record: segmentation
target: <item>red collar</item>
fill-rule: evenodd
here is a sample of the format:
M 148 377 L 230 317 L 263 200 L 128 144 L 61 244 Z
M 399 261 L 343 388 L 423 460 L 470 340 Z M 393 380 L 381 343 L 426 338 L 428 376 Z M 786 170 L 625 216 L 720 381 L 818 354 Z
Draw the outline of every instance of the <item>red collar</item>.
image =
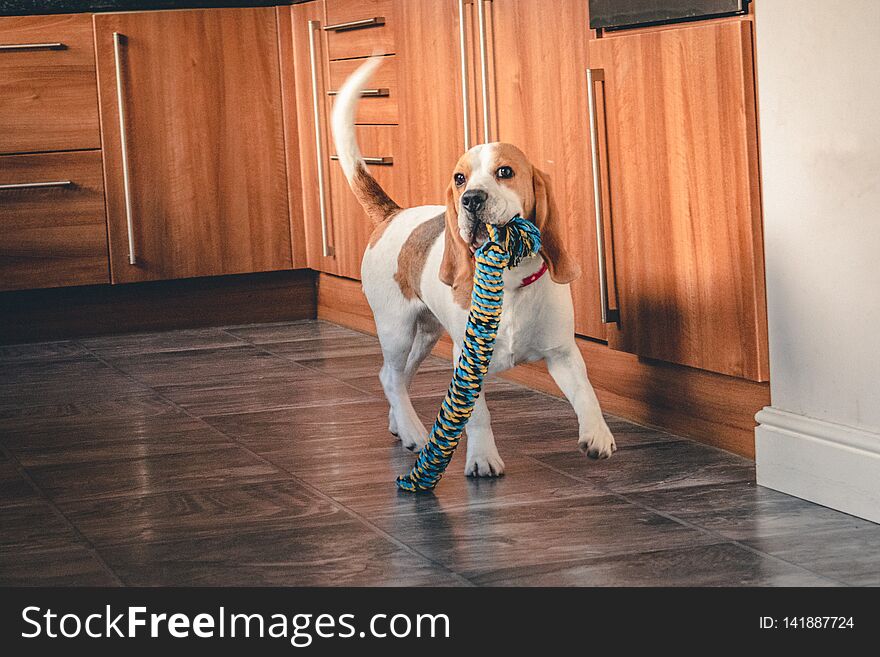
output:
M 533 283 L 542 277 L 548 269 L 548 267 L 545 261 L 542 261 L 541 267 L 537 271 L 530 275 L 522 279 L 521 286 L 519 287 L 523 288 Z

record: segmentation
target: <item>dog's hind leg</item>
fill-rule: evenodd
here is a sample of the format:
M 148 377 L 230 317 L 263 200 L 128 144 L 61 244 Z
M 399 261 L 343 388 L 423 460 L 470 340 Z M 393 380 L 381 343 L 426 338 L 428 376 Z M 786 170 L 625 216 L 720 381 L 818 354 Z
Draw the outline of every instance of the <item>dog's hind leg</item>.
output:
M 390 406 L 389 418 L 393 418 L 394 426 L 389 427 L 400 439 L 405 448 L 415 451 L 420 449 L 427 443 L 427 431 L 418 416 L 412 404 L 407 387 L 411 377 L 407 372 L 410 356 L 420 343 L 418 320 L 419 311 L 398 313 L 393 322 L 377 321 L 378 334 L 383 354 L 384 362 L 379 375 L 386 396 Z M 418 365 L 414 365 L 413 374 Z M 418 362 L 424 359 L 424 354 Z
M 436 344 L 443 331 L 442 326 L 430 312 L 426 311 L 419 315 L 417 322 L 417 332 L 408 356 L 404 372 L 404 384 L 408 392 L 412 380 L 419 368 Z M 397 422 L 393 408 L 389 408 L 389 431 L 395 435 L 399 435 Z

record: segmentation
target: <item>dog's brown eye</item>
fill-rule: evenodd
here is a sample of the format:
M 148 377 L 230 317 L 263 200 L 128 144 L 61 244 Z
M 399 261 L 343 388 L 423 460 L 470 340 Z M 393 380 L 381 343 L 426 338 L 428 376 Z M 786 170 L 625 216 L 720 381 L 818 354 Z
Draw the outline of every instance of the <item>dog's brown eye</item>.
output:
M 456 173 L 455 175 L 454 173 L 454 181 L 457 186 L 461 186 L 466 183 L 466 178 L 464 174 L 460 173 Z
M 514 172 L 512 168 L 508 166 L 502 166 L 497 169 L 496 173 L 497 177 L 502 179 L 513 178 Z

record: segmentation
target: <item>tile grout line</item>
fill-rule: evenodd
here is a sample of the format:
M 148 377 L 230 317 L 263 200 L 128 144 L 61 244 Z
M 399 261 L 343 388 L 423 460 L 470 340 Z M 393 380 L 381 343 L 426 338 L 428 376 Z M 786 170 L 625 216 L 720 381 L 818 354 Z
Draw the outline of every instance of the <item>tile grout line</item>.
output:
M 542 467 L 579 482 L 596 486 L 607 493 L 629 503 L 684 526 L 721 539 L 723 543 L 729 543 L 756 555 L 765 557 L 795 567 L 840 586 L 850 586 L 845 583 L 814 571 L 802 565 L 762 551 L 743 543 L 739 540 L 728 537 L 715 530 L 708 529 L 668 513 L 662 511 L 629 497 L 626 493 L 614 490 L 603 484 L 578 477 L 528 455 L 522 455 Z
M 36 482 L 20 462 L 17 456 L 4 445 L 0 443 L 0 449 L 20 474 L 51 509 L 56 516 L 60 518 L 73 533 L 78 540 L 96 560 L 104 572 L 109 575 L 116 585 L 125 586 L 124 580 L 110 567 L 96 547 L 80 530 L 60 508 Z
M 320 497 L 334 505 L 369 529 L 410 554 L 436 566 L 447 572 L 458 580 L 460 584 L 473 587 L 473 583 L 462 575 L 442 564 L 437 562 L 370 522 L 360 514 L 340 502 L 315 486 L 284 467 L 280 466 L 252 450 L 239 440 L 191 413 L 185 408 L 181 406 L 145 382 L 117 367 L 107 361 L 84 344 L 78 343 L 101 363 L 136 382 L 146 386 L 162 399 L 189 417 L 203 424 L 212 431 L 224 437 L 255 458 L 286 474 L 294 481 Z

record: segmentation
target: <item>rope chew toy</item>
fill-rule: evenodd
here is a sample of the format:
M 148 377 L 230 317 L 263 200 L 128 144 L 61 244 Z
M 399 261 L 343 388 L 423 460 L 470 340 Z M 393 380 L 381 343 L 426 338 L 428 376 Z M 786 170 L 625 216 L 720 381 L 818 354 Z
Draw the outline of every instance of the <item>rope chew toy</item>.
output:
M 541 245 L 540 232 L 534 224 L 520 217 L 515 217 L 503 226 L 486 224 L 489 238 L 475 253 L 475 269 L 471 302 L 462 349 L 451 382 L 432 428 L 429 441 L 421 451 L 411 471 L 397 478 L 397 488 L 409 492 L 430 491 L 436 486 L 449 463 L 458 444 L 463 430 L 470 417 L 479 394 L 493 354 L 497 332 L 500 321 L 504 291 L 503 270 L 517 266 L 523 258 L 536 254 Z

